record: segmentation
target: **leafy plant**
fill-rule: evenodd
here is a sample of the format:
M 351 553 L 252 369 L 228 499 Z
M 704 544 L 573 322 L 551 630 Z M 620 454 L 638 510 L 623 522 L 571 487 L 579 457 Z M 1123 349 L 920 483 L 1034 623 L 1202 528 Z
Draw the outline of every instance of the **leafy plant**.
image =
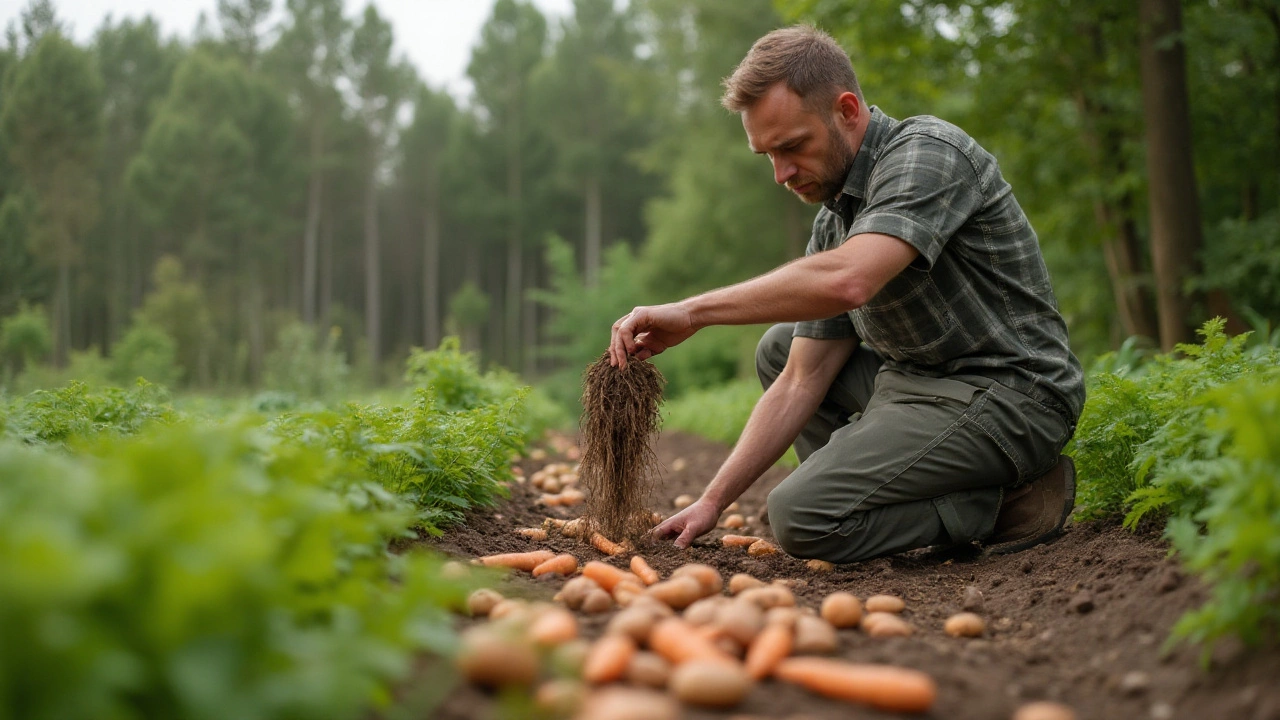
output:
M 664 407 L 663 428 L 667 430 L 679 430 L 724 443 L 732 444 L 737 442 L 755 405 L 762 393 L 759 383 L 751 380 L 738 380 L 715 388 L 693 391 L 676 400 L 667 403 Z M 780 462 L 793 468 L 798 462 L 793 449 L 789 449 Z
M 345 356 L 339 347 L 341 332 L 337 327 L 331 328 L 320 341 L 316 329 L 300 322 L 293 322 L 282 327 L 278 334 L 275 348 L 266 358 L 265 386 L 271 390 L 291 394 L 300 398 L 337 398 L 345 389 L 350 370 Z
M 128 384 L 139 378 L 143 378 L 150 382 L 168 387 L 174 387 L 182 377 L 182 368 L 177 365 L 177 346 L 173 339 L 161 328 L 137 319 L 128 331 L 112 349 L 111 358 L 111 376 L 114 381 L 121 384 Z
M 178 415 L 170 405 L 167 390 L 140 379 L 132 389 L 110 387 L 93 389 L 84 383 L 74 381 L 61 389 L 36 391 L 13 402 L 7 413 L 6 434 L 29 444 L 65 444 L 77 440 L 91 440 L 101 435 L 121 437 L 135 434 L 152 423 L 167 424 L 177 421 Z

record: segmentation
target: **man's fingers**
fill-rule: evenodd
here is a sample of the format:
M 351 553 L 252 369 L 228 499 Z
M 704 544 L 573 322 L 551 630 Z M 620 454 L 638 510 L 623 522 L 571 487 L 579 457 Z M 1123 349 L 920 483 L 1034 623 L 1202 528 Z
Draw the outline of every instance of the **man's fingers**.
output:
M 687 549 L 696 537 L 696 535 L 692 527 L 686 526 L 674 543 L 677 548 L 683 549 Z

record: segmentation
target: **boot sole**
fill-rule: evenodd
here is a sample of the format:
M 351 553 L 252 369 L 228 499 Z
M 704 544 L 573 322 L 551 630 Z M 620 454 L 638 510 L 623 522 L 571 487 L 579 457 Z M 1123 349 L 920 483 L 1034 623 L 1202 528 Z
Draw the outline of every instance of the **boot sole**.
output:
M 1076 489 L 1074 461 L 1069 457 L 1064 455 L 1065 462 L 1064 475 L 1066 482 L 1066 491 L 1061 515 L 1054 528 L 1047 532 L 1035 537 L 988 547 L 984 549 L 983 555 L 1008 555 L 1023 551 L 1053 541 L 1063 534 L 1064 526 L 1074 509 Z

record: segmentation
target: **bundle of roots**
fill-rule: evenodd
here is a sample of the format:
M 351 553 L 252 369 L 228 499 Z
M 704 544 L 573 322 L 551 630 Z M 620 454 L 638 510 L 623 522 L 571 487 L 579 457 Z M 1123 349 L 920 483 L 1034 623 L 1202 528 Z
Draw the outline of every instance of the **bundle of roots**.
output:
M 580 427 L 582 453 L 579 470 L 580 482 L 587 492 L 585 516 L 593 529 L 615 540 L 638 538 L 652 527 L 652 515 L 643 505 L 657 477 L 657 459 L 653 447 L 660 421 L 659 409 L 665 380 L 659 370 L 647 361 L 630 358 L 624 368 L 613 367 L 605 354 L 584 372 L 584 388 L 581 400 L 583 411 Z

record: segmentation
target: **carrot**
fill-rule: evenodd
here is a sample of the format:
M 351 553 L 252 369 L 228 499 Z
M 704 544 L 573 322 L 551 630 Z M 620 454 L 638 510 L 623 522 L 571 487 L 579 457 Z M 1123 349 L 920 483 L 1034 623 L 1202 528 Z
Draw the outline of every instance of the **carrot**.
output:
M 589 561 L 583 568 L 583 576 L 590 578 L 596 582 L 603 589 L 610 592 L 622 580 L 627 577 L 627 573 L 608 564 L 598 561 Z
M 649 644 L 652 650 L 676 665 L 693 660 L 703 660 L 736 663 L 737 661 L 715 646 L 713 642 L 695 631 L 693 626 L 682 620 L 675 618 L 667 618 L 659 622 L 650 633 Z
M 761 680 L 773 673 L 777 665 L 790 654 L 793 643 L 793 629 L 788 623 L 770 623 L 758 634 L 748 647 L 745 663 L 747 671 L 752 679 Z
M 536 566 L 532 571 L 533 577 L 539 577 L 544 574 L 551 573 L 558 573 L 566 577 L 571 575 L 576 572 L 579 566 L 577 558 L 570 554 L 561 554 Z
M 936 700 L 937 689 L 935 681 L 927 674 L 919 671 L 886 665 L 848 663 L 832 659 L 804 657 L 783 660 L 774 670 L 774 676 L 831 698 L 859 702 L 884 710 L 900 712 L 927 712 Z
M 656 583 L 660 580 L 660 576 L 647 562 L 642 556 L 636 555 L 631 558 L 630 565 L 631 571 L 641 578 L 645 585 L 652 585 Z
M 504 567 L 526 571 L 531 571 L 540 564 L 555 557 L 555 553 L 543 550 L 523 553 L 509 553 L 484 556 L 478 559 L 483 565 L 493 567 Z
M 517 530 L 517 533 L 531 540 L 540 541 L 546 540 L 547 536 L 546 530 L 542 528 L 524 528 Z
M 738 547 L 749 546 L 761 540 L 761 538 L 754 536 L 749 536 L 729 534 L 722 537 L 721 540 L 722 545 L 726 547 Z
M 591 534 L 590 541 L 593 547 L 608 555 L 615 556 L 624 553 L 625 549 L 621 545 L 610 540 L 597 532 Z
M 628 635 L 612 634 L 603 637 L 594 644 L 589 651 L 583 666 L 583 679 L 592 684 L 602 684 L 621 679 L 625 674 L 631 659 L 637 650 L 635 642 Z

